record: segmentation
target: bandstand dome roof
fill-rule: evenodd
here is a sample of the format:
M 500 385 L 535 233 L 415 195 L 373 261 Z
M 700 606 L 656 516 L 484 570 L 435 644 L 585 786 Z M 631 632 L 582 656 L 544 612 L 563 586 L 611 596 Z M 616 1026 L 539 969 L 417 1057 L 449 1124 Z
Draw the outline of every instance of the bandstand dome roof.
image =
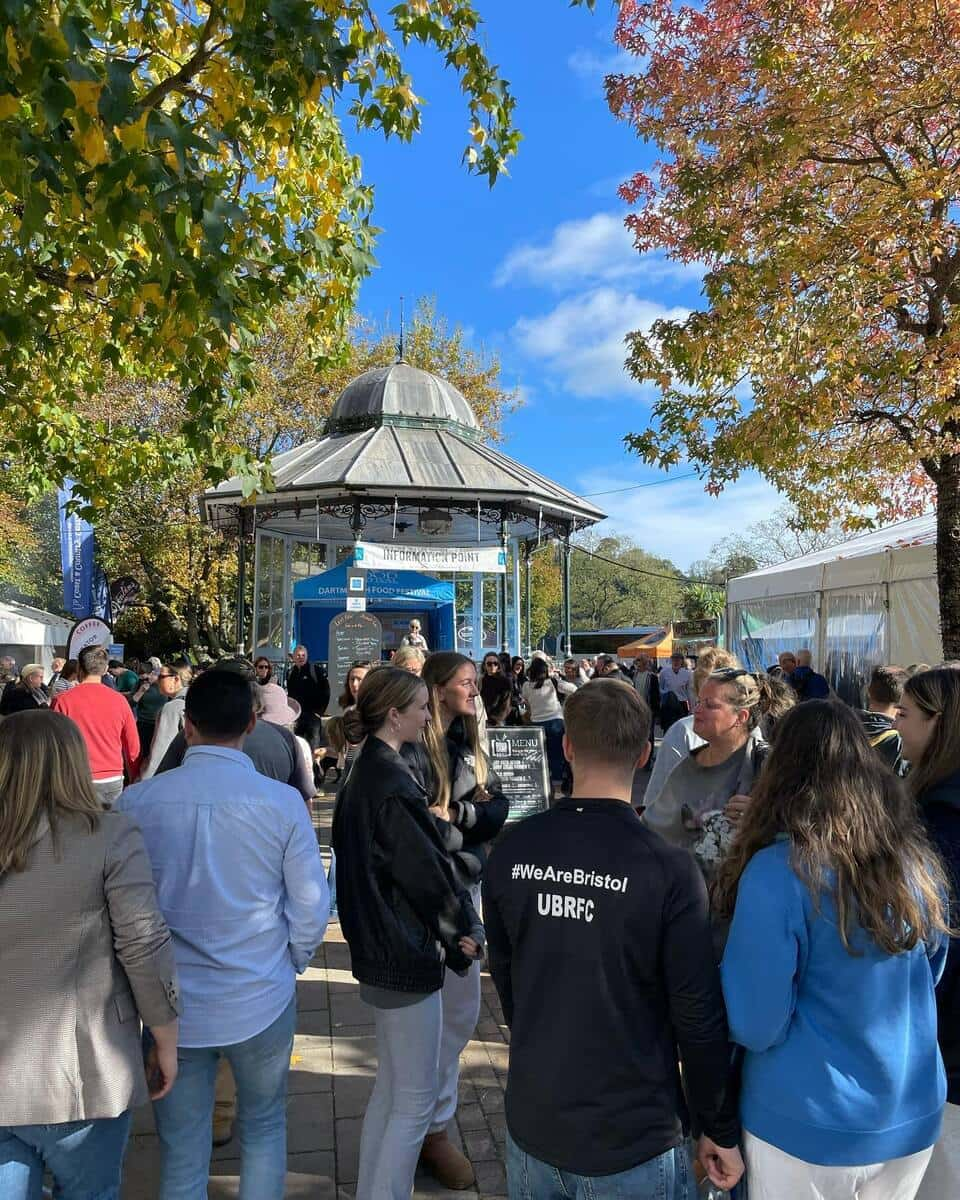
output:
M 505 521 L 511 535 L 523 538 L 564 535 L 602 520 L 606 515 L 584 499 L 486 444 L 483 432 L 468 400 L 449 381 L 401 361 L 366 371 L 348 384 L 332 409 L 324 434 L 275 456 L 270 463 L 274 490 L 245 500 L 240 478 L 232 478 L 205 493 L 201 500 L 205 518 L 223 530 L 237 529 L 253 508 L 256 528 L 318 540 L 343 538 L 348 506 L 362 506 L 364 536 L 370 540 L 418 541 L 418 518 L 427 507 L 449 510 L 452 520 L 447 532 L 430 537 L 435 543 L 457 545 L 465 540 L 495 542 Z
M 348 424 L 378 420 L 384 416 L 398 416 L 450 421 L 478 431 L 479 425 L 468 401 L 451 383 L 429 372 L 414 367 L 401 360 L 387 366 L 372 368 L 349 383 L 335 404 L 328 422 L 328 430 Z

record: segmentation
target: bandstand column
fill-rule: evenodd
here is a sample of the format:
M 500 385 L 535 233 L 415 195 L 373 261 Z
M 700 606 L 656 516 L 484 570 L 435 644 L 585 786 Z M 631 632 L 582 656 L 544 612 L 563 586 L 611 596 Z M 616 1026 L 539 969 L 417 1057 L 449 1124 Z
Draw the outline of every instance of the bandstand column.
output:
M 524 650 L 529 654 L 532 650 L 531 581 L 531 554 L 529 542 L 524 540 L 525 591 L 526 589 L 525 616 L 526 633 Z M 523 649 L 519 652 L 523 654 Z
M 520 543 L 518 538 L 513 538 L 511 542 L 512 558 L 513 614 L 513 645 L 510 653 L 515 656 L 522 654 L 522 636 L 520 590 Z
M 501 518 L 501 526 L 500 533 L 501 549 L 504 556 L 504 571 L 499 577 L 500 582 L 499 591 L 499 627 L 501 652 L 509 651 L 508 634 L 508 595 L 506 561 L 508 549 L 508 527 L 505 513 Z
M 570 613 L 571 601 L 570 570 L 570 548 L 569 533 L 565 533 L 562 543 L 562 593 L 564 654 L 568 656 L 571 652 L 571 617 Z

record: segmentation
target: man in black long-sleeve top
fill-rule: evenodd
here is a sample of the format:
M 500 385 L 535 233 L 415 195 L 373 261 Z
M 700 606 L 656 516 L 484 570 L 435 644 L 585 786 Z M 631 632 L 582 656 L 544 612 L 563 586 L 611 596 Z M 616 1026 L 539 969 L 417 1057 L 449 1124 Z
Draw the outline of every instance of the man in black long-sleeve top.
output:
M 629 1195 L 637 1200 L 684 1200 L 694 1192 L 682 1128 L 687 1114 L 677 1064 L 680 1057 L 693 1124 L 702 1132 L 698 1156 L 716 1185 L 730 1189 L 743 1171 L 724 1006 L 711 937 L 706 889 L 692 855 L 670 846 L 644 826 L 631 807 L 632 777 L 649 753 L 650 710 L 629 684 L 597 679 L 566 699 L 564 748 L 573 769 L 574 791 L 548 812 L 525 819 L 501 841 L 490 856 L 483 886 L 483 908 L 491 970 L 512 1035 L 506 1106 L 511 1194 L 536 1199 L 554 1195 L 559 1171 L 568 1194 Z
M 295 648 L 292 667 L 287 678 L 287 694 L 301 706 L 301 716 L 297 724 L 296 733 L 306 738 L 312 749 L 316 749 L 320 739 L 321 719 L 325 714 L 330 701 L 330 686 L 328 678 L 320 665 L 309 661 L 307 647 L 300 645 Z

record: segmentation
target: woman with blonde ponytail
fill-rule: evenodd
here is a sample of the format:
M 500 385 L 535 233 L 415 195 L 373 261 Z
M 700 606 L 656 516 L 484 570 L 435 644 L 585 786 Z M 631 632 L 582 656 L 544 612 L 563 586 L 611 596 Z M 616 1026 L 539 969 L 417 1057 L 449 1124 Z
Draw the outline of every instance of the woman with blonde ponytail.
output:
M 508 803 L 491 771 L 476 716 L 477 672 L 472 660 L 452 651 L 432 654 L 425 663 L 422 678 L 429 690 L 430 717 L 425 727 L 422 741 L 405 746 L 403 753 L 415 776 L 422 781 L 435 822 L 449 854 L 455 875 L 479 907 L 480 882 L 488 844 L 502 828 L 508 814 Z M 470 1161 L 448 1141 L 446 1129 L 457 1108 L 460 1054 L 474 1032 L 480 1009 L 480 966 L 476 963 L 464 977 L 447 975 L 443 988 L 443 1032 L 441 1041 L 438 1095 L 429 1132 L 424 1142 L 421 1161 L 445 1187 L 460 1189 L 471 1185 L 475 1177 Z
M 419 1153 L 432 1116 L 429 1098 L 437 1092 L 443 1016 L 440 992 L 451 972 L 475 973 L 484 934 L 469 894 L 458 882 L 434 819 L 427 811 L 428 797 L 399 754 L 404 743 L 417 740 L 429 717 L 428 690 L 413 673 L 385 665 L 369 672 L 359 687 L 354 705 L 343 717 L 345 738 L 361 748 L 337 798 L 332 839 L 339 865 L 337 885 L 342 929 L 350 949 L 352 970 L 360 985 L 361 999 L 373 1008 L 378 1061 L 376 1082 L 363 1120 L 357 1194 L 365 1200 L 409 1200 Z

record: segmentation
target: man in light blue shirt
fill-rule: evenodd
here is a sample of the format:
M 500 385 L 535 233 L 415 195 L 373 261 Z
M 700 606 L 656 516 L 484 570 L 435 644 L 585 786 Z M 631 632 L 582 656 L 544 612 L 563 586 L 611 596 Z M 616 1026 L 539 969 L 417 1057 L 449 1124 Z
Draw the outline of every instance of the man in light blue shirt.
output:
M 152 863 L 159 904 L 173 936 L 183 1003 L 179 1042 L 180 1072 L 176 1089 L 153 1107 L 161 1146 L 160 1200 L 185 1200 L 205 1193 L 209 1164 L 215 1079 L 219 1057 L 229 1060 L 237 1084 L 241 1150 L 241 1200 L 282 1200 L 286 1166 L 285 1089 L 295 1026 L 295 977 L 307 967 L 324 933 L 329 913 L 329 894 L 315 835 L 301 795 L 289 786 L 258 774 L 240 747 L 255 723 L 250 684 L 238 675 L 211 670 L 192 685 L 186 698 L 184 731 L 189 747 L 182 766 L 127 789 L 117 807 L 134 817 L 142 831 Z

